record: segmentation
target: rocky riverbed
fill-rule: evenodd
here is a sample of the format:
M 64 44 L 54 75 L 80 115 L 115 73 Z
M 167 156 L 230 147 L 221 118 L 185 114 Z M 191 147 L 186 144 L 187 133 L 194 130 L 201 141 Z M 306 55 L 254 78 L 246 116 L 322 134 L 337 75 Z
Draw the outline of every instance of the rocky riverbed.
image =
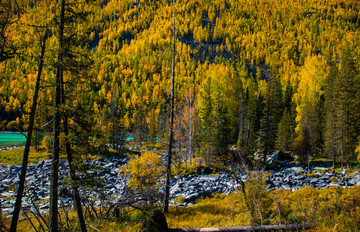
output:
M 335 179 L 330 177 L 334 176 L 326 172 L 327 167 L 311 167 L 311 173 L 302 166 L 296 166 L 285 160 L 277 170 L 268 171 L 269 175 L 267 179 L 269 190 L 280 189 L 296 190 L 306 186 L 311 186 L 315 188 L 323 188 L 334 185 L 345 187 L 360 184 L 360 174 L 355 175 L 352 179 L 338 175 Z M 215 193 L 224 193 L 228 194 L 237 190 L 239 186 L 234 180 L 228 172 L 221 172 L 217 174 L 209 174 L 212 170 L 201 170 L 193 175 L 185 175 L 175 176 L 171 181 L 171 195 L 173 199 L 182 196 L 185 202 L 179 206 L 185 206 L 192 203 L 198 198 L 204 196 L 209 196 Z M 26 195 L 23 199 L 23 207 L 32 207 L 32 201 L 37 202 L 38 206 L 41 210 L 47 210 L 49 206 L 47 200 L 49 197 L 50 182 L 51 160 L 43 160 L 36 164 L 32 164 L 28 166 L 26 189 Z M 126 180 L 124 176 L 119 175 L 119 168 L 127 163 L 129 159 L 126 155 L 119 157 L 113 157 L 88 161 L 89 165 L 95 167 L 89 173 L 95 177 L 104 179 L 105 188 L 103 193 L 115 199 L 123 196 L 126 185 Z M 15 200 L 15 189 L 18 184 L 21 165 L 0 165 L 0 184 L 1 206 L 2 210 L 5 215 L 10 215 L 12 211 Z M 70 196 L 62 183 L 68 172 L 68 166 L 67 161 L 61 161 L 59 173 L 60 174 L 59 201 L 60 206 L 67 206 L 72 204 Z M 246 173 L 242 174 L 241 179 L 246 180 Z M 82 192 L 82 194 L 99 194 L 97 193 Z

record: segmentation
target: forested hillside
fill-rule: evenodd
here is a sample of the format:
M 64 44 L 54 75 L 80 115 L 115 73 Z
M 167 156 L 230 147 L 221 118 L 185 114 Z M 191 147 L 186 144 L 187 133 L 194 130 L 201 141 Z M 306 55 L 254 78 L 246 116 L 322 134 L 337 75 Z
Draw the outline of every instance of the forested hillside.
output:
M 226 157 L 230 149 L 237 149 L 247 155 L 259 154 L 265 159 L 273 151 L 279 149 L 297 154 L 304 163 L 308 155 L 328 157 L 338 161 L 350 162 L 357 159 L 356 148 L 360 150 L 360 53 L 360 2 L 349 0 L 303 0 L 299 1 L 255 0 L 214 0 L 210 1 L 178 0 L 176 4 L 175 129 L 175 146 L 182 160 L 203 157 L 210 164 Z M 130 134 L 138 147 L 144 141 L 165 142 L 170 112 L 172 9 L 170 0 L 120 0 L 80 1 L 71 0 L 66 4 L 79 12 L 66 15 L 65 28 L 67 56 L 64 60 L 64 83 L 71 124 L 83 126 L 113 143 L 119 143 Z M 46 131 L 46 125 L 52 121 L 55 77 L 58 43 L 56 28 L 60 8 L 57 0 L 17 0 L 15 5 L 10 1 L 2 1 L 1 6 L 0 118 L 0 127 L 4 130 L 26 129 L 36 77 L 42 37 L 46 27 L 51 31 L 46 46 L 36 122 L 36 129 Z M 94 137 L 90 132 L 87 139 Z

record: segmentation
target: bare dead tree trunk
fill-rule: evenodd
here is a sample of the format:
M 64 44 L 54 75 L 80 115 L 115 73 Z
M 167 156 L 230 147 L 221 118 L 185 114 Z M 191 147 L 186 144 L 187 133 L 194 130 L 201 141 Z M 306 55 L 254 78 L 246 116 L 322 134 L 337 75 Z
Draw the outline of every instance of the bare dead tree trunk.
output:
M 40 79 L 43 67 L 47 36 L 48 36 L 48 30 L 46 30 L 41 42 L 41 53 L 39 62 L 38 67 L 38 72 L 36 81 L 35 92 L 34 92 L 32 105 L 30 115 L 28 131 L 24 152 L 22 166 L 21 170 L 18 190 L 12 219 L 10 229 L 11 232 L 15 232 L 17 227 L 17 223 L 18 221 L 21 208 L 22 197 L 24 192 L 26 175 L 28 163 L 28 159 L 31 145 L 32 134 L 34 125 L 36 109 L 37 107 L 37 103 L 38 95 L 40 87 Z
M 173 0 L 173 34 L 172 65 L 172 81 L 171 102 L 171 113 L 170 117 L 169 134 L 169 143 L 168 147 L 167 164 L 165 187 L 165 193 L 162 212 L 164 213 L 168 212 L 169 201 L 170 193 L 170 182 L 171 166 L 172 150 L 173 130 L 174 108 L 174 100 L 175 70 L 175 0 Z

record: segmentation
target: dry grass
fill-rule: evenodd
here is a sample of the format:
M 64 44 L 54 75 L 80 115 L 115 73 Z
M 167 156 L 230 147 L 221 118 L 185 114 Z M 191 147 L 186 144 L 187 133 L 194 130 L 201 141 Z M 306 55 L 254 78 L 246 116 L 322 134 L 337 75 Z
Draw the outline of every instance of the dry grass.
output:
M 23 158 L 24 148 L 14 148 L 16 149 L 12 149 L 0 152 L 0 164 L 9 165 L 21 165 L 22 163 Z M 30 150 L 29 157 L 29 163 L 36 163 L 42 160 L 47 159 L 51 159 L 52 154 L 43 149 L 36 151 L 36 149 L 32 147 Z M 100 158 L 99 156 L 95 155 L 82 155 L 81 158 L 84 159 L 95 159 Z M 66 154 L 62 153 L 60 155 L 61 160 L 62 159 L 66 159 Z
M 17 165 L 22 164 L 24 148 L 14 148 L 16 149 L 12 149 L 0 152 L 0 162 L 1 164 L 12 165 Z M 48 151 L 42 150 L 36 151 L 34 147 L 30 149 L 29 159 L 29 163 L 36 163 L 44 159 L 50 159 L 51 157 L 51 153 L 46 152 Z M 62 158 L 66 157 L 62 155 Z
M 202 199 L 198 201 L 195 205 L 185 208 L 175 207 L 170 208 L 169 212 L 166 216 L 169 227 L 174 228 L 192 228 L 215 227 L 225 227 L 247 225 L 249 224 L 249 219 L 244 202 L 240 198 L 238 194 L 233 193 L 229 195 L 218 194 L 211 198 Z
M 360 231 L 360 216 L 358 213 L 360 209 L 360 186 L 345 189 L 334 187 L 319 190 L 308 187 L 293 192 L 289 191 L 281 190 L 274 191 L 269 193 L 269 198 L 273 203 L 263 216 L 272 224 L 278 224 L 281 216 L 281 224 L 293 224 L 310 222 L 315 223 L 316 227 L 311 231 Z M 170 207 L 169 211 L 166 215 L 167 221 L 170 228 L 192 228 L 245 226 L 250 225 L 249 215 L 246 209 L 245 204 L 240 194 L 233 193 L 229 195 L 217 194 L 211 198 L 201 199 L 194 205 L 186 208 L 174 207 Z M 113 218 L 105 220 L 87 220 L 88 231 L 111 231 L 133 232 L 142 231 L 142 215 L 134 211 L 130 217 L 119 219 Z M 22 231 L 29 232 L 34 230 L 27 220 L 19 222 L 18 231 Z M 71 222 L 76 225 L 76 215 L 73 211 L 70 215 Z M 6 226 L 9 227 L 10 223 L 9 217 L 5 222 Z M 282 210 L 278 211 L 280 205 Z M 34 219 L 31 220 L 37 225 Z

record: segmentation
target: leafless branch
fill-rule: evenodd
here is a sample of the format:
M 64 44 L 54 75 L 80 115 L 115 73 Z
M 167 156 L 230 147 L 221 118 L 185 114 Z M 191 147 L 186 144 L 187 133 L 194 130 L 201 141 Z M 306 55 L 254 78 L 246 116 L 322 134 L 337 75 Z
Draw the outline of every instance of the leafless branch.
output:
M 29 222 L 36 232 L 38 232 L 38 231 L 35 226 L 32 222 L 31 220 L 24 209 L 22 209 L 23 213 L 25 216 L 28 222 Z
M 30 194 L 27 192 L 29 196 L 29 198 L 33 206 L 36 211 L 37 214 L 41 219 L 48 229 L 48 225 L 46 220 L 45 220 L 40 212 L 40 209 L 39 211 L 38 207 L 33 200 Z

